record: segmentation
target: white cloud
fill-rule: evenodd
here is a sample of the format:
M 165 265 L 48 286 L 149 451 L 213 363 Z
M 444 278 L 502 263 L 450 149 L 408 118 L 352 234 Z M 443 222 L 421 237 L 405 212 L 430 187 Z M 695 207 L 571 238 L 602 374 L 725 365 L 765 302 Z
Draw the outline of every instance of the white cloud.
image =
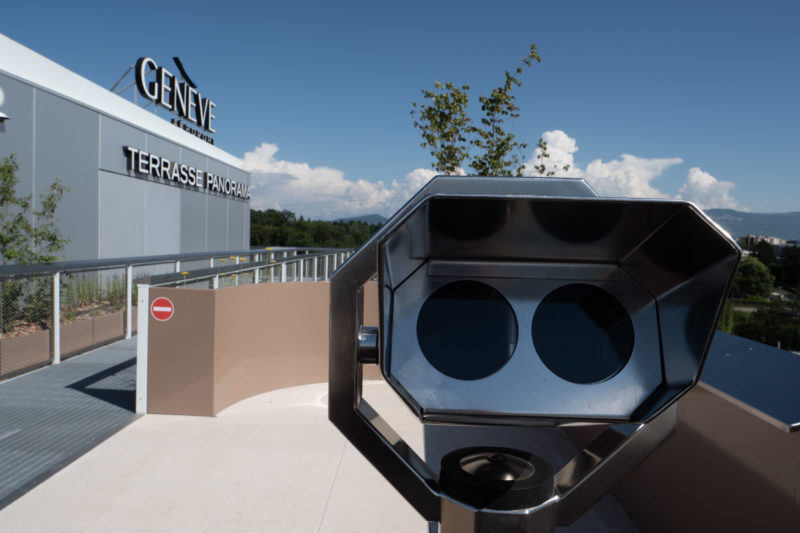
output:
M 620 159 L 605 162 L 600 159 L 593 160 L 583 170 L 574 163 L 574 155 L 579 149 L 576 141 L 561 130 L 545 131 L 541 138 L 548 144 L 547 149 L 550 156 L 544 160 L 548 170 L 553 170 L 556 177 L 573 177 L 586 179 L 601 196 L 632 197 L 647 197 L 652 198 L 665 197 L 665 194 L 652 186 L 650 182 L 661 175 L 666 168 L 683 162 L 681 158 L 665 158 L 647 159 L 624 153 Z M 533 166 L 539 163 L 538 157 L 542 151 L 537 147 L 531 158 L 526 164 L 526 175 L 539 175 L 533 170 Z M 565 165 L 570 165 L 567 171 L 562 170 Z
M 689 170 L 686 181 L 680 189 L 677 198 L 694 202 L 697 206 L 703 209 L 720 208 L 738 209 L 740 207 L 729 193 L 735 186 L 734 182 L 720 181 L 709 173 L 702 170 L 698 167 L 694 167 Z
M 583 177 L 582 172 L 575 166 L 573 154 L 578 150 L 576 140 L 570 137 L 564 132 L 560 130 L 554 130 L 543 133 L 542 138 L 547 144 L 548 157 L 543 159 L 547 172 L 551 171 L 555 172 L 554 177 Z M 529 176 L 539 175 L 533 168 L 542 162 L 538 159 L 542 151 L 538 146 L 534 150 L 532 157 L 525 163 L 525 167 L 523 174 Z M 568 165 L 569 169 L 565 172 L 563 168 Z
M 394 179 L 389 183 L 346 179 L 342 171 L 327 167 L 312 167 L 308 164 L 281 160 L 276 157 L 278 146 L 265 142 L 243 156 L 243 167 L 251 173 L 251 206 L 256 209 L 288 209 L 305 217 L 328 219 L 374 213 L 390 216 L 437 173 L 433 170 L 421 168 L 413 170 L 400 179 Z M 595 159 L 582 169 L 575 164 L 574 155 L 579 149 L 576 140 L 560 130 L 545 131 L 542 137 L 548 144 L 549 156 L 546 160 L 547 169 L 560 169 L 569 164 L 568 171 L 556 171 L 555 176 L 586 179 L 602 197 L 674 198 L 692 201 L 702 208 L 724 207 L 741 209 L 732 196 L 733 183 L 719 180 L 697 167 L 691 168 L 678 194 L 664 193 L 654 184 L 667 168 L 683 163 L 682 158 L 645 158 L 623 153 L 618 159 L 607 161 Z M 540 149 L 536 148 L 526 164 L 525 174 L 531 175 Z
M 605 162 L 599 159 L 594 160 L 588 164 L 584 172 L 584 178 L 603 196 L 654 198 L 660 198 L 668 196 L 651 185 L 651 181 L 658 177 L 669 167 L 683 162 L 682 158 L 643 158 L 627 154 L 622 154 L 621 159 Z
M 287 209 L 310 218 L 328 219 L 374 213 L 390 215 L 406 202 L 417 190 L 435 175 L 434 171 L 426 169 L 415 169 L 402 179 L 393 181 L 388 187 L 381 181 L 375 183 L 364 180 L 347 180 L 341 170 L 325 167 L 312 167 L 306 163 L 283 161 L 275 157 L 278 151 L 278 146 L 265 142 L 243 156 L 243 168 L 251 173 L 251 206 L 255 209 Z
M 628 154 L 622 154 L 619 159 L 608 161 L 594 159 L 583 170 L 574 163 L 574 155 L 579 149 L 576 140 L 560 130 L 552 130 L 544 133 L 541 138 L 548 143 L 549 156 L 546 160 L 547 170 L 556 170 L 555 177 L 578 177 L 586 179 L 601 196 L 655 198 L 673 198 L 691 201 L 703 209 L 716 208 L 743 209 L 730 194 L 735 185 L 733 182 L 720 181 L 710 174 L 694 166 L 688 171 L 686 180 L 679 190 L 678 194 L 673 196 L 658 189 L 652 184 L 667 169 L 684 161 L 680 158 L 644 158 Z M 541 150 L 537 147 L 526 164 L 525 175 L 538 175 L 533 169 Z M 569 171 L 561 170 L 565 165 L 569 165 Z

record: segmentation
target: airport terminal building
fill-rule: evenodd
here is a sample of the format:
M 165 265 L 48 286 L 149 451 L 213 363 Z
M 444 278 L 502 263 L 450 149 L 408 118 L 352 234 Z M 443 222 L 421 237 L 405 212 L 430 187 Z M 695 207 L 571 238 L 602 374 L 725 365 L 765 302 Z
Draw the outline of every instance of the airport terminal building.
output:
M 0 34 L 0 159 L 14 154 L 19 165 L 17 194 L 33 194 L 34 208 L 40 197 L 57 178 L 69 188 L 56 211 L 60 232 L 69 240 L 62 256 L 66 261 L 244 249 L 249 247 L 249 174 L 242 169 L 240 160 L 213 145 L 215 103 L 198 90 L 184 72 L 185 80 L 148 58 L 141 58 L 132 71 L 142 103 L 152 101 L 148 110 L 76 74 Z M 167 118 L 160 118 L 152 110 L 156 104 Z

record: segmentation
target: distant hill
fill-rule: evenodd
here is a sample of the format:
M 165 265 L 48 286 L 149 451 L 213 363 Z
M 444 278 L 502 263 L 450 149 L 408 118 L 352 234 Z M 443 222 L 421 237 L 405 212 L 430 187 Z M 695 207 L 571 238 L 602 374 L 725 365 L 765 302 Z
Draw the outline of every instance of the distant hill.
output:
M 778 213 L 758 213 L 744 212 L 727 209 L 710 209 L 705 212 L 716 222 L 725 229 L 735 238 L 749 234 L 771 236 L 789 240 L 800 240 L 800 212 Z
M 369 215 L 364 215 L 356 217 L 346 218 L 337 219 L 336 222 L 347 222 L 352 221 L 363 222 L 371 225 L 376 224 L 382 224 L 389 220 L 385 217 L 377 214 L 371 214 Z

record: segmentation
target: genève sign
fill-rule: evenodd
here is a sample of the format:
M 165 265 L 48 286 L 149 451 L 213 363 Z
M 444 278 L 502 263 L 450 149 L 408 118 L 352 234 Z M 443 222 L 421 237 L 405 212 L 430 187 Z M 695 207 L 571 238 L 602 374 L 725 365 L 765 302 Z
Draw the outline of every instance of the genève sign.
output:
M 214 145 L 214 139 L 209 135 L 216 132 L 212 125 L 212 121 L 215 117 L 213 113 L 216 104 L 198 92 L 195 85 L 185 72 L 178 58 L 174 58 L 176 65 L 185 81 L 180 81 L 177 77 L 164 67 L 158 65 L 152 58 L 142 57 L 137 60 L 135 68 L 135 79 L 139 93 L 159 106 L 171 111 L 178 116 L 170 121 L 177 126 L 207 142 Z

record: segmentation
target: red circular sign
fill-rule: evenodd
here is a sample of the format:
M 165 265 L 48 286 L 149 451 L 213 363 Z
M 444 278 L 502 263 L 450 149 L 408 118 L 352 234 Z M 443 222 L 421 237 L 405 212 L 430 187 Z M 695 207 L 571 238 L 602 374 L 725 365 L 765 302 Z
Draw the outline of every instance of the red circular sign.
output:
M 162 297 L 158 297 L 151 303 L 151 314 L 157 321 L 167 321 L 174 315 L 174 304 L 168 298 Z

